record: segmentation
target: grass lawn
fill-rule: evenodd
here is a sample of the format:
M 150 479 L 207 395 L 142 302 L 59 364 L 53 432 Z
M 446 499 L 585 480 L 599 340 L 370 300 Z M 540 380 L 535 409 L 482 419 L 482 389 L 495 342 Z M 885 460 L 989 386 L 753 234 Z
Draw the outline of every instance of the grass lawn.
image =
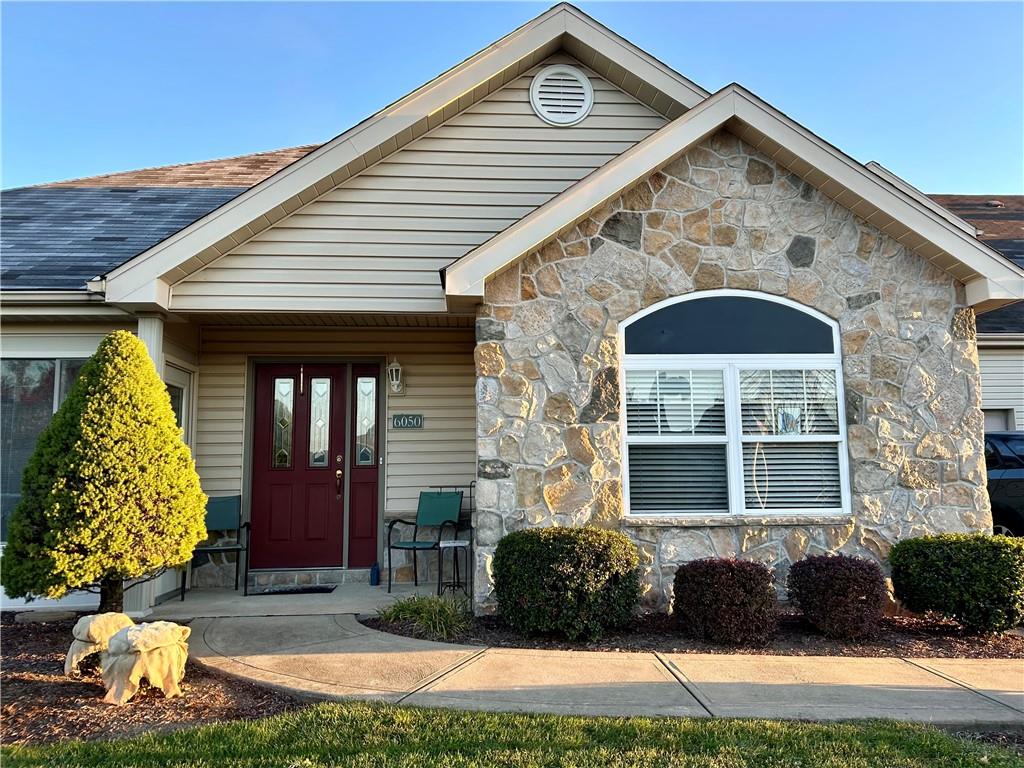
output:
M 753 766 L 779 768 L 852 768 L 978 766 L 1022 766 L 1024 762 L 1000 747 L 962 741 L 928 727 L 878 722 L 822 725 L 798 723 L 652 718 L 596 718 L 478 713 L 357 704 L 325 704 L 261 720 L 229 723 L 111 742 L 71 742 L 39 747 L 12 747 L 2 750 L 4 766 L 116 766 L 133 767 L 176 766 L 228 768 L 234 766 L 317 768 L 324 766 L 419 766 L 454 767 L 607 766 L 646 768 L 654 766 L 725 768 Z

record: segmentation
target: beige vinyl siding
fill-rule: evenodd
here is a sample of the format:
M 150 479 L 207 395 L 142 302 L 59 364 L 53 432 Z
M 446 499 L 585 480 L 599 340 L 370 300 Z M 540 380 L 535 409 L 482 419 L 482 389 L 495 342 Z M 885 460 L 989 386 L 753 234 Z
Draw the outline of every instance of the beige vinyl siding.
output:
M 25 324 L 5 323 L 3 327 L 3 338 L 0 347 L 0 356 L 10 358 L 90 358 L 104 337 L 114 330 L 136 330 L 135 322 L 124 323 L 71 323 L 67 324 L 47 323 Z
M 475 377 L 473 356 L 474 340 L 473 329 L 301 328 L 209 328 L 204 328 L 201 348 L 196 433 L 196 459 L 204 489 L 212 496 L 242 494 L 245 475 L 246 379 L 248 358 L 303 357 L 310 359 L 323 356 L 376 360 L 397 358 L 402 365 L 407 394 L 386 399 L 385 515 L 390 517 L 407 515 L 415 510 L 417 494 L 429 485 L 470 483 L 475 477 Z M 424 414 L 423 430 L 391 430 L 391 416 L 395 413 Z M 382 394 L 388 389 L 382 380 Z
M 1015 428 L 1019 430 L 1024 429 L 1024 345 L 1003 347 L 980 347 L 979 353 L 982 387 L 982 408 L 987 409 L 1013 409 Z
M 189 366 L 194 366 L 198 364 L 198 353 L 199 335 L 198 326 L 188 323 L 182 323 L 166 322 L 164 326 L 163 351 L 165 358 L 170 358 L 172 362 L 184 363 Z
M 666 119 L 593 72 L 588 72 L 595 90 L 594 110 L 581 123 L 570 127 L 549 126 L 534 114 L 528 100 L 532 70 L 393 154 L 310 203 L 173 287 L 171 307 L 182 310 L 289 310 L 313 301 L 315 309 L 337 311 L 432 312 L 446 309 L 438 271 L 487 240 L 666 124 Z M 558 55 L 540 65 L 570 60 Z

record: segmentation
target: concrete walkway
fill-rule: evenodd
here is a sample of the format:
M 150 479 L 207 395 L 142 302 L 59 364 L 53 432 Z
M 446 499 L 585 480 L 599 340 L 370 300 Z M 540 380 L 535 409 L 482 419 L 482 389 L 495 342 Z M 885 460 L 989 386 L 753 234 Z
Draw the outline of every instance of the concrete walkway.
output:
M 179 621 L 197 618 L 331 614 L 375 614 L 379 609 L 396 601 L 414 595 L 435 595 L 435 585 L 426 583 L 417 587 L 406 583 L 395 585 L 390 595 L 383 586 L 373 587 L 363 582 L 339 585 L 332 593 L 310 594 L 295 594 L 273 593 L 244 595 L 239 591 L 224 589 L 200 589 L 187 591 L 185 601 L 173 598 L 155 607 L 146 620 L 160 620 Z
M 503 649 L 431 643 L 374 631 L 358 623 L 352 614 L 202 618 L 192 621 L 191 658 L 206 666 L 301 696 L 329 699 L 353 699 L 476 710 L 541 712 L 596 715 L 654 715 L 828 720 L 882 718 L 928 722 L 944 725 L 1024 728 L 1024 660 L 926 659 L 580 652 Z

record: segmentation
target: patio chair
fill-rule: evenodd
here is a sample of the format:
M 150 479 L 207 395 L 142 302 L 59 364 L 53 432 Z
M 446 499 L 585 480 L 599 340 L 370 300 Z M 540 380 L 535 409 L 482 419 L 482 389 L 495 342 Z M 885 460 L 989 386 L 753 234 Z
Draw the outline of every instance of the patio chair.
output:
M 415 521 L 397 519 L 389 522 L 387 532 L 388 558 L 388 593 L 392 588 L 392 550 L 412 551 L 413 559 L 414 584 L 418 586 L 417 555 L 423 551 L 440 551 L 440 543 L 445 529 L 450 527 L 454 533 L 458 527 L 464 492 L 460 491 L 420 492 Z M 398 525 L 412 526 L 413 530 L 411 538 L 392 542 L 393 529 Z M 418 539 L 420 528 L 437 528 L 436 539 Z M 438 588 L 440 593 L 440 559 Z
M 239 578 L 243 553 L 246 561 L 245 570 L 244 595 L 248 595 L 248 551 L 250 522 L 241 522 L 241 496 L 229 496 L 225 497 L 212 497 L 208 499 L 205 521 L 207 531 L 236 531 L 235 544 L 197 546 L 193 553 L 193 560 L 196 554 L 236 553 L 235 591 L 239 586 Z M 180 599 L 185 600 L 186 583 L 190 562 L 182 571 Z M 246 538 L 243 544 L 243 530 Z

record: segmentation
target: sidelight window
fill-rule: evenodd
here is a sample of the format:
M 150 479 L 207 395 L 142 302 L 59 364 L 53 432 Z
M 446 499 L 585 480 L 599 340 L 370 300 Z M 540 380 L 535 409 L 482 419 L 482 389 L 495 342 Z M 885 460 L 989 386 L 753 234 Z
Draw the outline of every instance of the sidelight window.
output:
M 373 377 L 365 377 L 359 376 L 356 381 L 356 434 L 355 438 L 356 446 L 355 465 L 360 466 L 370 466 L 375 463 L 377 454 L 376 441 L 376 391 L 377 379 Z

